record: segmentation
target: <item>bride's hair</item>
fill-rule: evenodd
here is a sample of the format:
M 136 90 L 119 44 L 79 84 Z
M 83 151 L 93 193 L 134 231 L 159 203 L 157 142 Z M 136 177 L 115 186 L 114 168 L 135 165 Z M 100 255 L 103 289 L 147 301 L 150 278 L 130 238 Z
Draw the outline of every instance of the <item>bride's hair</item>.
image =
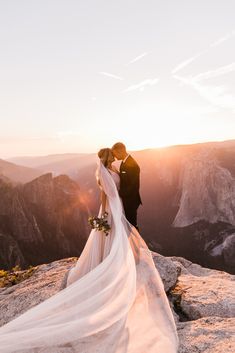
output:
M 98 156 L 105 167 L 109 166 L 108 165 L 108 161 L 113 159 L 113 157 L 112 150 L 109 148 L 103 148 L 99 150 L 98 155 Z

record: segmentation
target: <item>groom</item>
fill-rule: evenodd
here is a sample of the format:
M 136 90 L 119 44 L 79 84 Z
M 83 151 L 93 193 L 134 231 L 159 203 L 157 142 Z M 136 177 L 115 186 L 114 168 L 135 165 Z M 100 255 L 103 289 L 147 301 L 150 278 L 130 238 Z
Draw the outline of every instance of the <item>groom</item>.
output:
M 120 187 L 119 194 L 122 200 L 125 213 L 127 220 L 138 229 L 137 222 L 137 210 L 140 204 L 142 204 L 141 198 L 139 193 L 140 181 L 140 167 L 131 155 L 127 153 L 125 144 L 118 142 L 113 145 L 112 150 L 114 157 L 118 160 L 122 160 L 120 167 Z

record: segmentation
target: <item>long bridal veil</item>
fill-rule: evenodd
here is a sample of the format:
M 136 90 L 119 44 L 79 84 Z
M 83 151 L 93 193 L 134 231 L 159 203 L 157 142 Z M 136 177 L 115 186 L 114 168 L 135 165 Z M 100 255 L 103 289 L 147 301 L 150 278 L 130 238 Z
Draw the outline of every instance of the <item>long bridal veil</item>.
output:
M 146 244 L 138 232 L 125 218 L 122 206 L 114 180 L 103 164 L 99 163 L 97 174 L 101 185 L 107 196 L 107 208 L 111 230 L 108 236 L 93 229 L 90 234 L 84 249 L 75 266 L 70 269 L 67 279 L 66 287 L 48 299 L 17 317 L 0 328 L 0 341 L 1 353 L 94 353 L 176 353 L 178 349 L 178 338 L 174 318 L 159 274 L 155 267 L 151 253 Z

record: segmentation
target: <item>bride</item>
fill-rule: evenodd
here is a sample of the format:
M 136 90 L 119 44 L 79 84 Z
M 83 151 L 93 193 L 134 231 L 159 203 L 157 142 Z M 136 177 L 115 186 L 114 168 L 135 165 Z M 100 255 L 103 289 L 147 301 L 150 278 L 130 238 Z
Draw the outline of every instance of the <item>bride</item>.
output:
M 0 328 L 0 341 L 1 353 L 144 353 L 177 353 L 179 343 L 174 318 L 161 279 L 153 261 L 151 253 L 138 231 L 125 219 L 121 200 L 118 193 L 119 183 L 119 175 L 112 165 L 114 159 L 110 149 L 106 148 L 99 151 L 99 157 L 96 175 L 101 191 L 102 200 L 99 214 L 99 218 L 106 210 L 111 228 L 107 237 L 102 231 L 92 229 L 83 251 L 76 264 L 68 272 L 64 288 L 46 300 L 17 317 Z

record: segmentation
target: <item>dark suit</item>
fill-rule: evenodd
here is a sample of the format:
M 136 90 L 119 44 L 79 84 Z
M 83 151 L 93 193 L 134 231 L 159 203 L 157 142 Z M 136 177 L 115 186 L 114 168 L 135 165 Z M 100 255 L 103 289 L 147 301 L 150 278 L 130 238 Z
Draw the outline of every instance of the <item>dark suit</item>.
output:
M 138 228 L 137 225 L 137 210 L 140 204 L 142 203 L 139 191 L 140 185 L 140 168 L 139 166 L 132 156 L 129 155 L 126 160 L 126 161 L 121 163 L 120 168 L 120 189 L 119 193 L 122 200 L 126 217 L 131 224 Z

